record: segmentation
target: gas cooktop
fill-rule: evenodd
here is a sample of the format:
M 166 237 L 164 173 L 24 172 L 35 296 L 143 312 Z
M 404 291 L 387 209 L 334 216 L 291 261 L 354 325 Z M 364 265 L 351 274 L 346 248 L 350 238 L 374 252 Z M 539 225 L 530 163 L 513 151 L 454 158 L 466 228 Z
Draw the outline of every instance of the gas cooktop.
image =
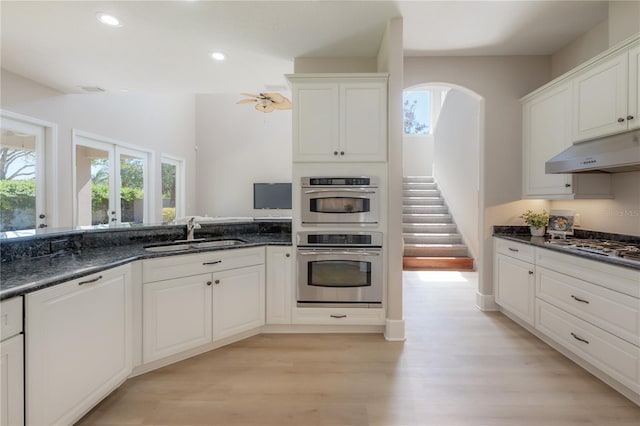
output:
M 635 265 L 640 265 L 640 244 L 609 240 L 572 238 L 565 239 L 553 239 L 548 241 L 547 244 L 563 248 L 569 251 L 581 251 L 597 255 L 616 258 L 620 261 Z

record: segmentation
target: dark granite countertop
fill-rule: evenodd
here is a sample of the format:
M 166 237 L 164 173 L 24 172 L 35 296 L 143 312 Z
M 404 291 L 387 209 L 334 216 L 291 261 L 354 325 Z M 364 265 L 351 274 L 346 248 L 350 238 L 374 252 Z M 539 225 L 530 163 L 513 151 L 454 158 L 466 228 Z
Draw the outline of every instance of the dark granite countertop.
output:
M 518 230 L 502 229 L 494 229 L 493 236 L 499 238 L 535 246 L 550 250 L 557 251 L 566 254 L 586 258 L 604 263 L 620 266 L 640 271 L 640 264 L 628 262 L 622 259 L 614 257 L 608 257 L 597 254 L 581 251 L 569 249 L 562 246 L 549 244 L 549 236 L 540 237 L 536 237 L 518 232 Z
M 169 252 L 148 252 L 144 247 L 150 245 L 148 241 L 124 245 L 80 248 L 43 256 L 18 259 L 4 262 L 0 265 L 0 300 L 22 295 L 71 280 L 135 261 L 145 259 L 188 254 L 224 250 L 231 250 L 257 246 L 274 245 L 288 246 L 292 245 L 291 234 L 283 233 L 244 233 L 231 236 L 216 236 L 205 240 L 211 240 L 229 238 L 237 238 L 247 242 L 243 245 L 209 248 L 196 248 L 183 251 Z

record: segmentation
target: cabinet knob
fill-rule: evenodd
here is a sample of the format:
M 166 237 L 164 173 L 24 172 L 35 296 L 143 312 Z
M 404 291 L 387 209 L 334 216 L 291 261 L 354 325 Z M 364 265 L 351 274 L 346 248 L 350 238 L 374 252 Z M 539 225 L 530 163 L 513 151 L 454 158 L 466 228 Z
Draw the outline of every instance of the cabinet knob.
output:
M 214 283 L 217 285 L 220 284 L 220 280 L 218 279 L 216 280 L 215 281 Z
M 633 115 L 628 115 L 627 118 L 627 120 L 631 120 L 635 118 L 634 117 Z
M 626 120 L 622 117 L 621 117 L 617 119 L 617 122 L 620 123 L 624 122 Z
M 211 286 L 212 285 L 212 281 L 207 281 L 206 284 L 207 286 Z
M 44 219 L 46 217 L 45 214 L 41 214 L 38 216 L 40 219 Z
M 532 271 L 528 271 L 529 276 L 530 275 L 533 275 L 535 273 Z
M 566 182 L 565 187 L 569 188 L 567 187 L 571 187 L 571 184 L 567 183 Z
M 334 151 L 333 153 L 336 157 L 338 155 L 338 151 Z
M 290 253 L 286 253 L 285 256 L 285 257 L 289 258 L 291 256 Z
M 345 155 L 344 151 L 342 151 L 341 150 L 340 155 L 344 156 L 342 155 Z

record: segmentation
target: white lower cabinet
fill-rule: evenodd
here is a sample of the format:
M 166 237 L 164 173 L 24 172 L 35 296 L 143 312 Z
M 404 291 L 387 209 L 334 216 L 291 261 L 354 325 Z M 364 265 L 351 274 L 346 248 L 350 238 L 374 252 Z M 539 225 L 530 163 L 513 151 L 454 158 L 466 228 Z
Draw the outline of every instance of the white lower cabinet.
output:
M 210 342 L 212 337 L 212 282 L 211 274 L 205 274 L 150 283 L 144 285 L 143 290 L 143 362 L 149 362 Z
M 494 288 L 496 303 L 511 313 L 533 326 L 535 314 L 534 310 L 535 296 L 534 289 L 535 283 L 534 279 L 535 265 L 527 261 L 530 257 L 528 253 L 533 252 L 530 246 L 514 242 L 495 239 L 496 251 L 494 261 Z M 504 254 L 505 252 L 511 255 Z
M 265 278 L 264 265 L 257 265 L 213 274 L 213 340 L 219 339 L 243 332 L 261 326 L 265 324 Z
M 132 367 L 132 317 L 130 264 L 98 273 L 26 295 L 25 302 L 26 368 L 26 421 L 30 425 L 72 424 L 125 380 L 130 374 Z
M 262 326 L 265 322 L 265 282 L 264 247 L 217 251 L 206 254 L 186 255 L 146 260 L 143 264 L 143 363 L 147 363 L 198 347 L 226 337 Z M 189 274 L 189 271 L 200 272 L 208 269 L 210 273 Z M 171 279 L 158 280 L 163 276 L 171 277 Z M 194 266 L 190 270 L 185 265 Z
M 291 324 L 291 313 L 294 299 L 293 276 L 293 266 L 292 247 L 288 246 L 268 246 L 266 252 L 266 324 Z
M 24 338 L 23 334 L 22 297 L 17 297 L 1 302 L 0 307 L 0 334 L 1 338 L 0 347 L 1 356 L 0 361 L 0 425 L 24 425 Z
M 494 272 L 496 302 L 503 308 L 534 326 L 535 330 L 587 363 L 580 364 L 601 378 L 607 378 L 607 383 L 636 401 L 640 400 L 640 271 L 499 238 L 495 238 L 495 267 Z

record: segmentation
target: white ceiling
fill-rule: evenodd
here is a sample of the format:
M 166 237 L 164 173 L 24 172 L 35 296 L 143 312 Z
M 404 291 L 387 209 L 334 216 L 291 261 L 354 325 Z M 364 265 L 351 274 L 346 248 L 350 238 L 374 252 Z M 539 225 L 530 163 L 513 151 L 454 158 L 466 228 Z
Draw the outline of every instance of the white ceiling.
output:
M 320 56 L 352 56 L 371 57 L 376 55 L 388 20 L 402 15 L 404 21 L 404 47 L 406 56 L 425 55 L 536 55 L 553 53 L 607 17 L 607 2 L 597 1 L 255 1 L 77 1 L 59 2 L 4 1 L 0 2 L 1 22 L 1 59 L 3 68 L 67 93 L 81 93 L 80 86 L 99 86 L 109 91 L 202 93 L 259 91 L 270 85 L 285 85 L 283 74 L 293 72 L 293 58 Z M 98 22 L 95 16 L 97 12 L 108 12 L 121 19 L 123 27 L 109 28 Z M 217 50 L 224 52 L 228 59 L 223 62 L 214 62 L 208 54 Z

